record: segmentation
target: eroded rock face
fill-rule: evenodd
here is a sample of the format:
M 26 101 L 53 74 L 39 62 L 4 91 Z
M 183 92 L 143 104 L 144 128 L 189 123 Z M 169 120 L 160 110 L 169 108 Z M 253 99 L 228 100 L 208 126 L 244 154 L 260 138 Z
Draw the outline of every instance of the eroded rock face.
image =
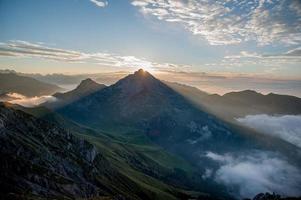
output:
M 0 104 L 0 154 L 1 158 L 0 167 L 0 186 L 1 190 L 0 195 L 4 197 L 9 193 L 18 194 L 28 194 L 51 198 L 86 198 L 101 195 L 107 195 L 109 192 L 95 177 L 105 177 L 104 173 L 112 174 L 107 171 L 109 164 L 102 155 L 98 152 L 94 146 L 82 139 L 77 138 L 65 130 L 35 118 L 22 112 L 11 109 L 2 104 Z

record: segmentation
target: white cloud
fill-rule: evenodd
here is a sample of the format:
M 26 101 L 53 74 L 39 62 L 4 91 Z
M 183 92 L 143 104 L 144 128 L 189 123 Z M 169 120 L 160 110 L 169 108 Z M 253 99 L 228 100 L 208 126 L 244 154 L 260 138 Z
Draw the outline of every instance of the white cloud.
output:
M 39 44 L 27 42 L 28 41 L 24 41 L 14 40 L 16 41 L 11 41 L 8 43 L 4 43 L 0 44 L 0 56 L 26 57 L 36 57 L 48 59 L 61 61 L 72 62 L 78 61 L 83 59 L 86 58 L 86 55 L 80 52 L 69 50 L 54 48 L 43 46 Z
M 9 103 L 16 104 L 26 107 L 34 107 L 46 102 L 53 102 L 57 100 L 55 97 L 51 96 L 45 96 L 27 97 L 17 93 L 8 93 L 7 95 L 8 97 L 13 99 L 14 100 L 10 100 Z
M 50 60 L 67 62 L 82 63 L 92 63 L 104 66 L 122 67 L 139 68 L 143 68 L 147 70 L 162 66 L 162 65 L 148 61 L 142 58 L 138 58 L 134 56 L 126 56 L 109 53 L 98 52 L 96 53 L 87 53 L 78 51 L 62 49 L 44 46 L 36 43 L 32 43 L 25 41 L 20 41 L 17 40 L 6 43 L 0 43 L 0 56 L 11 57 L 30 57 L 41 58 Z
M 100 7 L 104 7 L 108 5 L 108 2 L 103 0 L 91 0 L 89 1 L 93 3 L 97 6 Z
M 25 41 L 14 40 L 6 43 L 0 43 L 0 56 L 4 57 L 37 58 L 47 59 L 49 60 L 66 62 L 77 63 L 88 63 L 111 67 L 116 67 L 121 69 L 126 68 L 132 69 L 143 68 L 148 71 L 165 70 L 173 70 L 189 68 L 192 66 L 186 65 L 180 65 L 169 63 L 160 63 L 152 62 L 143 58 L 139 58 L 131 55 L 120 55 L 112 53 L 97 52 L 95 53 L 88 53 L 72 50 L 63 49 L 50 47 L 43 45 L 29 42 Z
M 215 173 L 214 177 L 216 181 L 225 185 L 228 186 L 228 189 L 235 193 L 237 192 L 243 198 L 250 198 L 255 196 L 256 194 L 264 192 L 274 192 L 286 196 L 297 196 L 301 195 L 301 174 L 300 169 L 297 168 L 278 156 L 269 152 L 261 152 L 257 151 L 255 152 L 251 152 L 247 155 L 241 156 L 236 156 L 228 154 L 226 155 L 222 155 L 211 152 L 207 152 L 207 157 L 221 164 Z
M 191 144 L 196 144 L 202 141 L 209 139 L 212 135 L 212 133 L 207 125 L 203 126 L 199 126 L 198 124 L 193 121 L 188 125 L 188 127 L 192 133 L 196 133 L 196 137 L 192 139 L 188 139 L 187 141 Z
M 273 1 L 267 0 L 256 0 L 252 1 L 246 0 L 241 1 L 235 0 L 220 1 L 206 0 L 134 0 L 131 5 L 138 7 L 141 12 L 146 15 L 151 15 L 155 17 L 159 20 L 181 24 L 183 27 L 195 35 L 198 35 L 207 40 L 210 44 L 215 45 L 236 44 L 245 41 L 255 40 L 259 45 L 265 45 L 273 43 L 292 44 L 297 44 L 301 42 L 301 19 L 299 2 L 287 0 L 283 1 L 277 0 Z M 290 11 L 290 15 L 286 14 Z
M 265 134 L 280 138 L 284 140 L 301 148 L 301 115 L 293 115 L 275 116 L 271 116 L 263 114 L 261 115 L 249 115 L 243 118 L 238 118 L 237 121 L 238 121 L 244 125 L 255 129 Z
M 263 57 L 255 52 L 242 51 L 237 55 L 232 55 L 226 56 L 223 58 L 228 59 L 234 59 L 249 58 L 261 58 Z
M 264 58 L 268 58 L 277 59 L 281 58 L 279 59 L 294 59 L 299 60 L 300 63 L 301 61 L 301 47 L 297 47 L 299 48 L 295 48 L 283 53 L 273 54 L 265 54 L 261 56 Z
M 226 59 L 240 59 L 244 58 L 265 59 L 269 59 L 269 60 L 273 59 L 277 60 L 282 59 L 293 59 L 298 61 L 301 62 L 301 47 L 297 47 L 299 48 L 296 48 L 289 50 L 286 52 L 274 54 L 259 54 L 255 52 L 242 51 L 237 55 L 230 55 L 223 57 Z
M 228 155 L 221 155 L 211 152 L 207 152 L 206 154 L 206 158 L 207 157 L 215 161 L 222 162 L 222 163 L 226 162 L 230 162 L 234 159 L 230 156 Z
M 241 51 L 239 54 L 223 56 L 225 58 L 218 62 L 214 63 L 215 66 L 223 66 L 227 68 L 236 68 L 248 66 L 251 67 L 258 67 L 262 68 L 261 72 L 272 74 L 278 71 L 278 73 L 281 71 L 285 72 L 289 68 L 298 67 L 301 62 L 301 51 L 300 47 L 289 50 L 286 52 L 270 54 L 261 54 L 254 52 L 245 51 Z

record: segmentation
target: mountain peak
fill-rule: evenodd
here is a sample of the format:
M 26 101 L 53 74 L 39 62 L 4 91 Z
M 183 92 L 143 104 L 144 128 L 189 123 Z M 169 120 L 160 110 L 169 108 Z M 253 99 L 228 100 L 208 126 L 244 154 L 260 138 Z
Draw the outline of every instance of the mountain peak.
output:
M 140 92 L 150 90 L 156 91 L 158 90 L 154 88 L 158 88 L 162 83 L 148 72 L 142 69 L 138 69 L 140 70 L 134 72 L 134 73 L 129 75 L 124 78 L 119 80 L 115 85 L 115 87 L 122 88 L 123 93 L 125 94 L 129 94 L 129 96 L 136 94 L 138 94 Z
M 100 85 L 101 84 L 99 84 L 91 79 L 92 78 L 88 78 L 83 80 L 82 80 L 78 86 L 77 85 L 78 90 L 80 88 L 85 88 L 96 87 Z
M 134 72 L 134 73 L 127 76 L 125 78 L 121 79 L 117 82 L 117 85 L 124 84 L 124 83 L 129 84 L 139 85 L 142 84 L 149 84 L 151 82 L 157 82 L 158 80 L 148 72 L 146 70 L 140 69 Z
M 75 101 L 81 98 L 89 95 L 97 91 L 104 89 L 106 86 L 106 85 L 98 83 L 89 78 L 82 80 L 78 86 L 74 89 L 65 93 L 57 93 L 53 95 L 55 97 L 61 100 L 53 103 L 48 103 L 47 107 L 48 106 L 54 107 L 58 107 Z
M 90 78 L 88 78 L 83 80 L 82 80 L 80 84 L 94 83 L 97 83 Z
M 140 69 L 134 72 L 134 76 L 144 77 L 151 76 L 152 76 L 149 72 L 141 68 Z
M 144 73 L 144 71 L 141 67 L 139 70 L 134 73 Z

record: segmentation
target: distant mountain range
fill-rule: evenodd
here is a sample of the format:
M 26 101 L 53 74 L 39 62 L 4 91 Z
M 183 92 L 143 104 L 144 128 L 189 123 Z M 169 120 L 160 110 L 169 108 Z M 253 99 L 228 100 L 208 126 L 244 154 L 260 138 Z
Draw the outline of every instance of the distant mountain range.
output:
M 288 114 L 301 114 L 301 99 L 293 96 L 276 94 L 271 93 L 266 95 L 250 90 L 227 93 L 223 95 L 213 94 L 209 94 L 194 87 L 174 82 L 162 81 L 168 86 L 196 105 L 228 121 L 232 121 L 236 118 L 243 117 L 247 115 L 260 114 L 283 115 Z M 2 100 L 12 100 L 12 97 L 6 95 L 6 93 L 13 92 L 21 94 L 25 96 L 30 96 L 52 95 L 56 97 L 59 101 L 46 106 L 61 106 L 77 100 L 99 89 L 103 89 L 105 85 L 96 82 L 89 78 L 82 79 L 89 75 L 70 76 L 61 74 L 46 75 L 32 74 L 24 74 L 9 70 L 0 70 L 0 95 Z M 73 84 L 83 79 L 76 89 L 65 93 L 61 93 L 62 89 L 53 83 L 64 84 L 68 83 Z M 82 84 L 86 82 L 88 84 Z
M 225 162 L 234 162 L 232 155 L 259 160 L 250 156 L 250 152 L 277 152 L 277 156 L 284 157 L 298 168 L 301 161 L 300 149 L 295 146 L 280 139 L 259 133 L 233 123 L 233 118 L 250 114 L 266 113 L 271 114 L 300 114 L 300 98 L 274 94 L 264 95 L 251 91 L 229 93 L 222 96 L 208 94 L 195 88 L 181 84 L 161 81 L 146 71 L 138 70 L 110 86 L 99 84 L 91 79 L 85 79 L 73 91 L 52 94 L 58 100 L 38 107 L 28 108 L 7 103 L 0 103 L 0 154 L 4 161 L 0 163 L 0 176 L 1 198 L 44 199 L 48 198 L 65 199 L 83 198 L 100 199 L 173 199 L 226 200 L 239 199 L 239 186 L 234 187 L 217 181 L 212 175 L 219 173 Z M 277 195 L 259 194 L 255 200 L 266 200 L 278 198 Z
M 249 90 L 234 92 L 227 93 L 223 95 L 213 94 L 209 94 L 198 89 L 194 87 L 176 83 L 165 82 L 167 85 L 196 105 L 226 120 L 232 121 L 234 118 L 243 117 L 247 115 L 261 114 L 280 115 L 287 115 L 291 114 L 294 115 L 301 114 L 301 98 L 296 97 L 287 95 L 283 95 L 270 93 L 271 94 L 264 95 L 255 91 Z
M 29 97 L 46 95 L 50 95 L 56 92 L 61 91 L 63 89 L 55 85 L 42 82 L 35 79 L 23 76 L 18 75 L 15 73 L 0 73 L 0 94 L 11 93 L 16 93 Z

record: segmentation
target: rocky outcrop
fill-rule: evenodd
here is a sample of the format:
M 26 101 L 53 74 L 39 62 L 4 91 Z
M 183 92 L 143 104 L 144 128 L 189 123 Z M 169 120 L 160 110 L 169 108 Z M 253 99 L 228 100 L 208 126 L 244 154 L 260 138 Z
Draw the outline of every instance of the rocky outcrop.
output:
M 88 198 L 96 196 L 116 195 L 120 192 L 111 188 L 105 184 L 111 184 L 105 180 L 125 178 L 112 168 L 110 164 L 105 158 L 93 145 L 82 139 L 76 137 L 68 131 L 27 114 L 10 108 L 3 104 L 0 104 L 0 154 L 1 158 L 0 167 L 0 186 L 1 190 L 0 195 L 1 198 L 35 196 L 49 198 L 67 199 L 82 198 Z
M 253 199 L 254 200 L 300 200 L 301 198 L 301 197 L 280 197 L 282 196 L 274 193 L 273 194 L 267 193 L 260 193 L 256 195 Z M 246 200 L 251 200 L 249 199 L 243 199 Z

